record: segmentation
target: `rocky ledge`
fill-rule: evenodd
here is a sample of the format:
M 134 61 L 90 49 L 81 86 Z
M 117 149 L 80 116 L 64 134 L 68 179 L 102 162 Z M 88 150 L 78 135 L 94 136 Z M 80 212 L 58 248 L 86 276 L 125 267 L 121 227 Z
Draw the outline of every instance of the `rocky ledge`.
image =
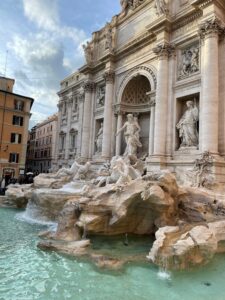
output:
M 175 176 L 168 171 L 162 171 L 142 177 L 138 175 L 135 179 L 123 174 L 123 178 L 118 177 L 114 183 L 107 183 L 101 187 L 89 181 L 87 185 L 83 184 L 82 192 L 76 193 L 71 193 L 58 189 L 52 189 L 48 185 L 38 189 L 34 186 L 10 187 L 7 193 L 7 197 L 15 202 L 19 207 L 30 199 L 27 209 L 36 210 L 36 217 L 41 216 L 48 220 L 56 221 L 58 225 L 56 232 L 46 232 L 41 235 L 41 240 L 38 245 L 41 249 L 58 251 L 75 256 L 83 256 L 91 258 L 98 266 L 105 267 L 118 268 L 131 259 L 126 258 L 120 259 L 108 256 L 103 253 L 97 253 L 91 248 L 93 235 L 111 236 L 133 234 L 150 236 L 155 234 L 155 241 L 149 253 L 145 253 L 145 259 L 167 269 L 184 269 L 208 263 L 216 253 L 225 252 L 225 198 L 223 194 L 203 188 L 183 187 L 178 185 Z

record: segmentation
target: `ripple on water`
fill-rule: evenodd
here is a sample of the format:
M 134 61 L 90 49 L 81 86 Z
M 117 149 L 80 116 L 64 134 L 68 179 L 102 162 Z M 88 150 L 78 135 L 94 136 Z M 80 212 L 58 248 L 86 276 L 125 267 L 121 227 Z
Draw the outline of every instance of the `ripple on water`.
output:
M 217 256 L 215 260 L 209 265 L 192 272 L 186 272 L 174 273 L 167 279 L 167 273 L 159 271 L 156 267 L 150 264 L 141 265 L 131 264 L 124 271 L 117 274 L 108 271 L 102 272 L 96 270 L 92 264 L 81 262 L 53 252 L 44 252 L 36 248 L 37 238 L 37 233 L 47 227 L 36 224 L 30 224 L 20 220 L 16 217 L 17 211 L 13 210 L 0 209 L 0 300 L 62 300 L 66 299 L 79 300 L 181 300 L 224 300 L 225 288 L 224 289 L 225 267 L 225 255 Z M 128 251 L 126 246 L 125 251 Z

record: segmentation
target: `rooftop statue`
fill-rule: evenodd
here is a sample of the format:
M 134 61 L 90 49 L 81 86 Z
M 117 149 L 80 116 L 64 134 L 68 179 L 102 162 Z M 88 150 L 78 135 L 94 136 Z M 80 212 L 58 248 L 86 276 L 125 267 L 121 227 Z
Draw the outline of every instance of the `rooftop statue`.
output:
M 136 8 L 144 2 L 146 0 L 120 0 L 120 3 L 122 8 L 121 17 L 126 16 L 127 13 L 129 9 L 134 9 Z
M 93 44 L 92 46 L 91 42 L 87 42 L 86 46 L 85 44 L 82 45 L 85 55 L 86 62 L 89 64 L 90 63 L 93 61 Z
M 166 3 L 165 0 L 155 0 L 155 6 L 157 15 L 163 15 L 168 13 L 168 8 Z

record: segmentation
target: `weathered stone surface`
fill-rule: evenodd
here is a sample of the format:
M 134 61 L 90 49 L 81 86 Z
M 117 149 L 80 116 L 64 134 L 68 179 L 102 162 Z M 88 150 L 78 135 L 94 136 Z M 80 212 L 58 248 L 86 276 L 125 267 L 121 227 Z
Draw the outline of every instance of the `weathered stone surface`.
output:
M 208 224 L 195 226 L 187 225 L 182 228 L 176 227 L 168 227 L 160 228 L 156 233 L 156 240 L 147 258 L 160 266 L 169 268 L 170 269 L 187 269 L 196 266 L 208 263 L 216 253 L 225 251 L 225 222 L 223 219 L 222 221 L 214 222 Z
M 5 195 L 9 204 L 14 205 L 19 208 L 25 208 L 27 204 L 29 199 L 31 199 L 33 188 L 31 184 L 23 185 L 16 184 L 12 185 L 9 185 L 6 191 Z
M 38 215 L 46 218 L 53 221 L 57 220 L 57 219 L 65 204 L 69 199 L 74 198 L 74 197 L 75 196 L 70 193 L 62 192 L 64 191 L 45 189 L 38 189 L 33 192 L 31 199 L 29 202 L 29 209 L 37 211 L 36 212 L 36 216 L 38 219 Z
M 62 241 L 47 240 L 43 240 L 38 243 L 38 247 L 43 250 L 47 250 L 56 251 L 63 253 L 72 255 L 77 256 L 82 256 L 87 254 L 87 250 L 90 245 L 90 240 L 85 240 L 68 242 Z
M 40 174 L 34 178 L 34 182 L 33 184 L 36 189 L 44 188 L 48 188 L 57 189 L 61 188 L 67 183 L 71 181 L 72 177 L 73 176 L 67 176 L 57 177 L 51 176 L 47 174 Z
M 88 195 L 89 198 L 81 199 L 79 201 L 81 209 L 81 215 L 77 224 L 81 227 L 85 227 L 89 233 L 97 233 L 111 235 L 125 233 L 148 234 L 153 233 L 155 229 L 155 226 L 168 223 L 174 225 L 176 221 L 176 201 L 166 192 L 164 192 L 162 188 L 153 183 L 150 183 L 141 179 L 137 179 L 124 186 L 108 185 L 104 188 L 92 190 Z

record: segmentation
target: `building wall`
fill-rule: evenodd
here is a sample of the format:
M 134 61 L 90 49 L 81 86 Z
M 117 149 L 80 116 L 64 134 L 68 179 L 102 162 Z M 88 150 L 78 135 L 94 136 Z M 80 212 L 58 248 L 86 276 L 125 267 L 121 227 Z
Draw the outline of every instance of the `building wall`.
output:
M 11 170 L 14 177 L 17 178 L 24 172 L 25 167 L 26 153 L 28 134 L 28 127 L 30 115 L 30 110 L 34 99 L 12 93 L 12 83 L 15 80 L 9 80 L 9 87 L 7 84 L 8 80 L 4 78 L 0 78 L 0 87 L 3 88 L 5 83 L 5 89 L 0 90 L 0 178 L 2 178 L 6 169 Z M 13 118 L 14 116 L 23 118 L 23 123 L 20 124 L 23 126 L 17 125 L 13 125 Z M 10 158 L 10 153 L 15 153 L 19 155 L 18 163 L 14 162 L 9 162 Z M 21 134 L 21 142 L 18 140 L 12 143 L 11 140 L 11 134 Z
M 168 0 L 164 10 L 156 11 L 154 0 L 144 0 L 141 5 L 113 17 L 111 23 L 93 34 L 92 39 L 85 51 L 87 63 L 69 77 L 62 81 L 59 96 L 59 141 L 61 136 L 65 135 L 67 141 L 63 149 L 57 150 L 58 156 L 58 167 L 71 165 L 68 144 L 70 130 L 78 125 L 79 151 L 72 159 L 79 158 L 83 160 L 104 161 L 116 154 L 121 154 L 124 147 L 123 135 L 115 136 L 117 130 L 126 120 L 126 114 L 132 113 L 138 116 L 144 139 L 149 138 L 147 164 L 152 168 L 170 168 L 173 172 L 180 168 L 186 169 L 193 167 L 195 161 L 205 151 L 211 151 L 222 163 L 225 149 L 224 94 L 225 87 L 224 80 L 225 60 L 224 56 L 225 34 L 225 2 L 220 0 Z M 188 147 L 182 149 L 178 130 L 176 126 L 186 109 L 186 103 L 190 99 L 197 105 L 199 112 L 198 130 L 199 136 L 199 144 L 195 147 Z M 150 85 L 149 100 L 144 103 L 133 103 L 125 98 L 125 91 L 130 82 L 139 75 L 148 79 Z M 72 125 L 71 106 L 76 96 L 80 95 L 80 108 L 78 118 Z M 104 122 L 102 153 L 96 153 L 96 138 L 99 127 L 101 121 Z M 219 170 L 221 176 L 225 176 L 225 168 Z M 191 68 L 190 63 L 195 63 L 195 68 Z M 76 79 L 76 75 L 80 75 L 80 81 Z M 136 96 L 134 91 L 133 95 L 134 101 Z
M 53 167 L 53 163 L 56 159 L 55 155 L 57 127 L 58 117 L 57 115 L 53 115 L 48 118 L 39 124 L 32 128 L 29 134 L 29 141 L 28 148 L 27 163 L 26 167 L 27 171 L 41 173 L 47 173 L 51 171 Z

